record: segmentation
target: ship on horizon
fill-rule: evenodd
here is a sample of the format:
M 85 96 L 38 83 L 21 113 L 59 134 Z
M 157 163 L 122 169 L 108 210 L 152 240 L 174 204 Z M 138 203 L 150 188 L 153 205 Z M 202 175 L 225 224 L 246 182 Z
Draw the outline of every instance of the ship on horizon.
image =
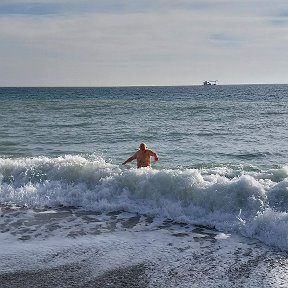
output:
M 204 86 L 209 85 L 217 85 L 218 80 L 208 80 L 210 81 L 206 80 L 203 82 L 203 85 L 206 85 Z

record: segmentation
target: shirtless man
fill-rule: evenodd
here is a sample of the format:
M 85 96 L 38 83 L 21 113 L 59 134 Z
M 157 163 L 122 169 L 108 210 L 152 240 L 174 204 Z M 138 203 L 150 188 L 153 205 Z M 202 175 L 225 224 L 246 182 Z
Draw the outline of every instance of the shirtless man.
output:
M 136 159 L 137 161 L 137 168 L 146 167 L 150 167 L 150 158 L 151 156 L 154 157 L 155 161 L 157 161 L 159 160 L 157 154 L 151 150 L 147 149 L 147 147 L 145 143 L 141 143 L 139 147 L 139 149 L 134 155 L 129 158 L 124 162 L 121 164 L 123 165 Z

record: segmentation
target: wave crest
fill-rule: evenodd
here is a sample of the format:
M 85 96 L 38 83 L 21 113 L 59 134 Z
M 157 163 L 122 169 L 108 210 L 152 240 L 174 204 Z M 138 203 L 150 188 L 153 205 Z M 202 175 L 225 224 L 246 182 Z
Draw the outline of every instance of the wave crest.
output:
M 123 210 L 170 218 L 174 220 L 213 226 L 219 229 L 239 231 L 250 236 L 260 237 L 263 241 L 274 242 L 261 234 L 261 227 L 272 227 L 276 232 L 281 222 L 279 219 L 287 219 L 288 193 L 287 167 L 267 171 L 255 170 L 239 173 L 239 169 L 234 171 L 232 167 L 217 167 L 202 169 L 165 169 L 159 170 L 146 168 L 140 169 L 131 169 L 105 162 L 104 159 L 94 156 L 77 156 L 68 155 L 55 158 L 43 157 L 11 159 L 7 158 L 0 158 L 0 204 L 9 204 L 24 205 L 30 208 L 68 206 L 79 207 L 83 209 L 99 211 Z M 283 233 L 288 237 L 288 225 L 286 222 Z M 267 215 L 273 215 L 270 219 Z

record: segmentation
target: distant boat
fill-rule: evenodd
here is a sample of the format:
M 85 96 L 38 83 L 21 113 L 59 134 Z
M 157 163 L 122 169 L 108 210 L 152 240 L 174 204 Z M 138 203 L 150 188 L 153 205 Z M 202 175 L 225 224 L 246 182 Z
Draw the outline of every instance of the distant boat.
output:
M 217 85 L 218 80 L 211 80 L 207 81 L 207 80 L 203 82 L 203 85 L 206 85 L 204 86 L 209 85 Z

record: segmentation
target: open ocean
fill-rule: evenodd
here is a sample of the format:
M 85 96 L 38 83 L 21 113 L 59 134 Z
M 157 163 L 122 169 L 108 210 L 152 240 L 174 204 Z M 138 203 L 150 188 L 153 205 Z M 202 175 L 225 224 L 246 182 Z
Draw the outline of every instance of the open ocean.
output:
M 81 88 L 0 88 L 0 246 L 0 279 L 5 287 L 45 287 L 23 281 L 20 273 L 26 273 L 25 280 L 32 272 L 47 271 L 40 276 L 45 280 L 49 273 L 59 279 L 46 287 L 125 287 L 287 287 L 288 213 L 288 85 L 218 85 L 214 86 Z M 152 161 L 152 168 L 136 169 L 135 161 L 124 166 L 120 164 L 137 150 L 142 141 L 159 155 L 159 162 Z M 76 284 L 63 275 L 81 275 Z M 127 283 L 119 275 L 131 275 L 130 279 Z

